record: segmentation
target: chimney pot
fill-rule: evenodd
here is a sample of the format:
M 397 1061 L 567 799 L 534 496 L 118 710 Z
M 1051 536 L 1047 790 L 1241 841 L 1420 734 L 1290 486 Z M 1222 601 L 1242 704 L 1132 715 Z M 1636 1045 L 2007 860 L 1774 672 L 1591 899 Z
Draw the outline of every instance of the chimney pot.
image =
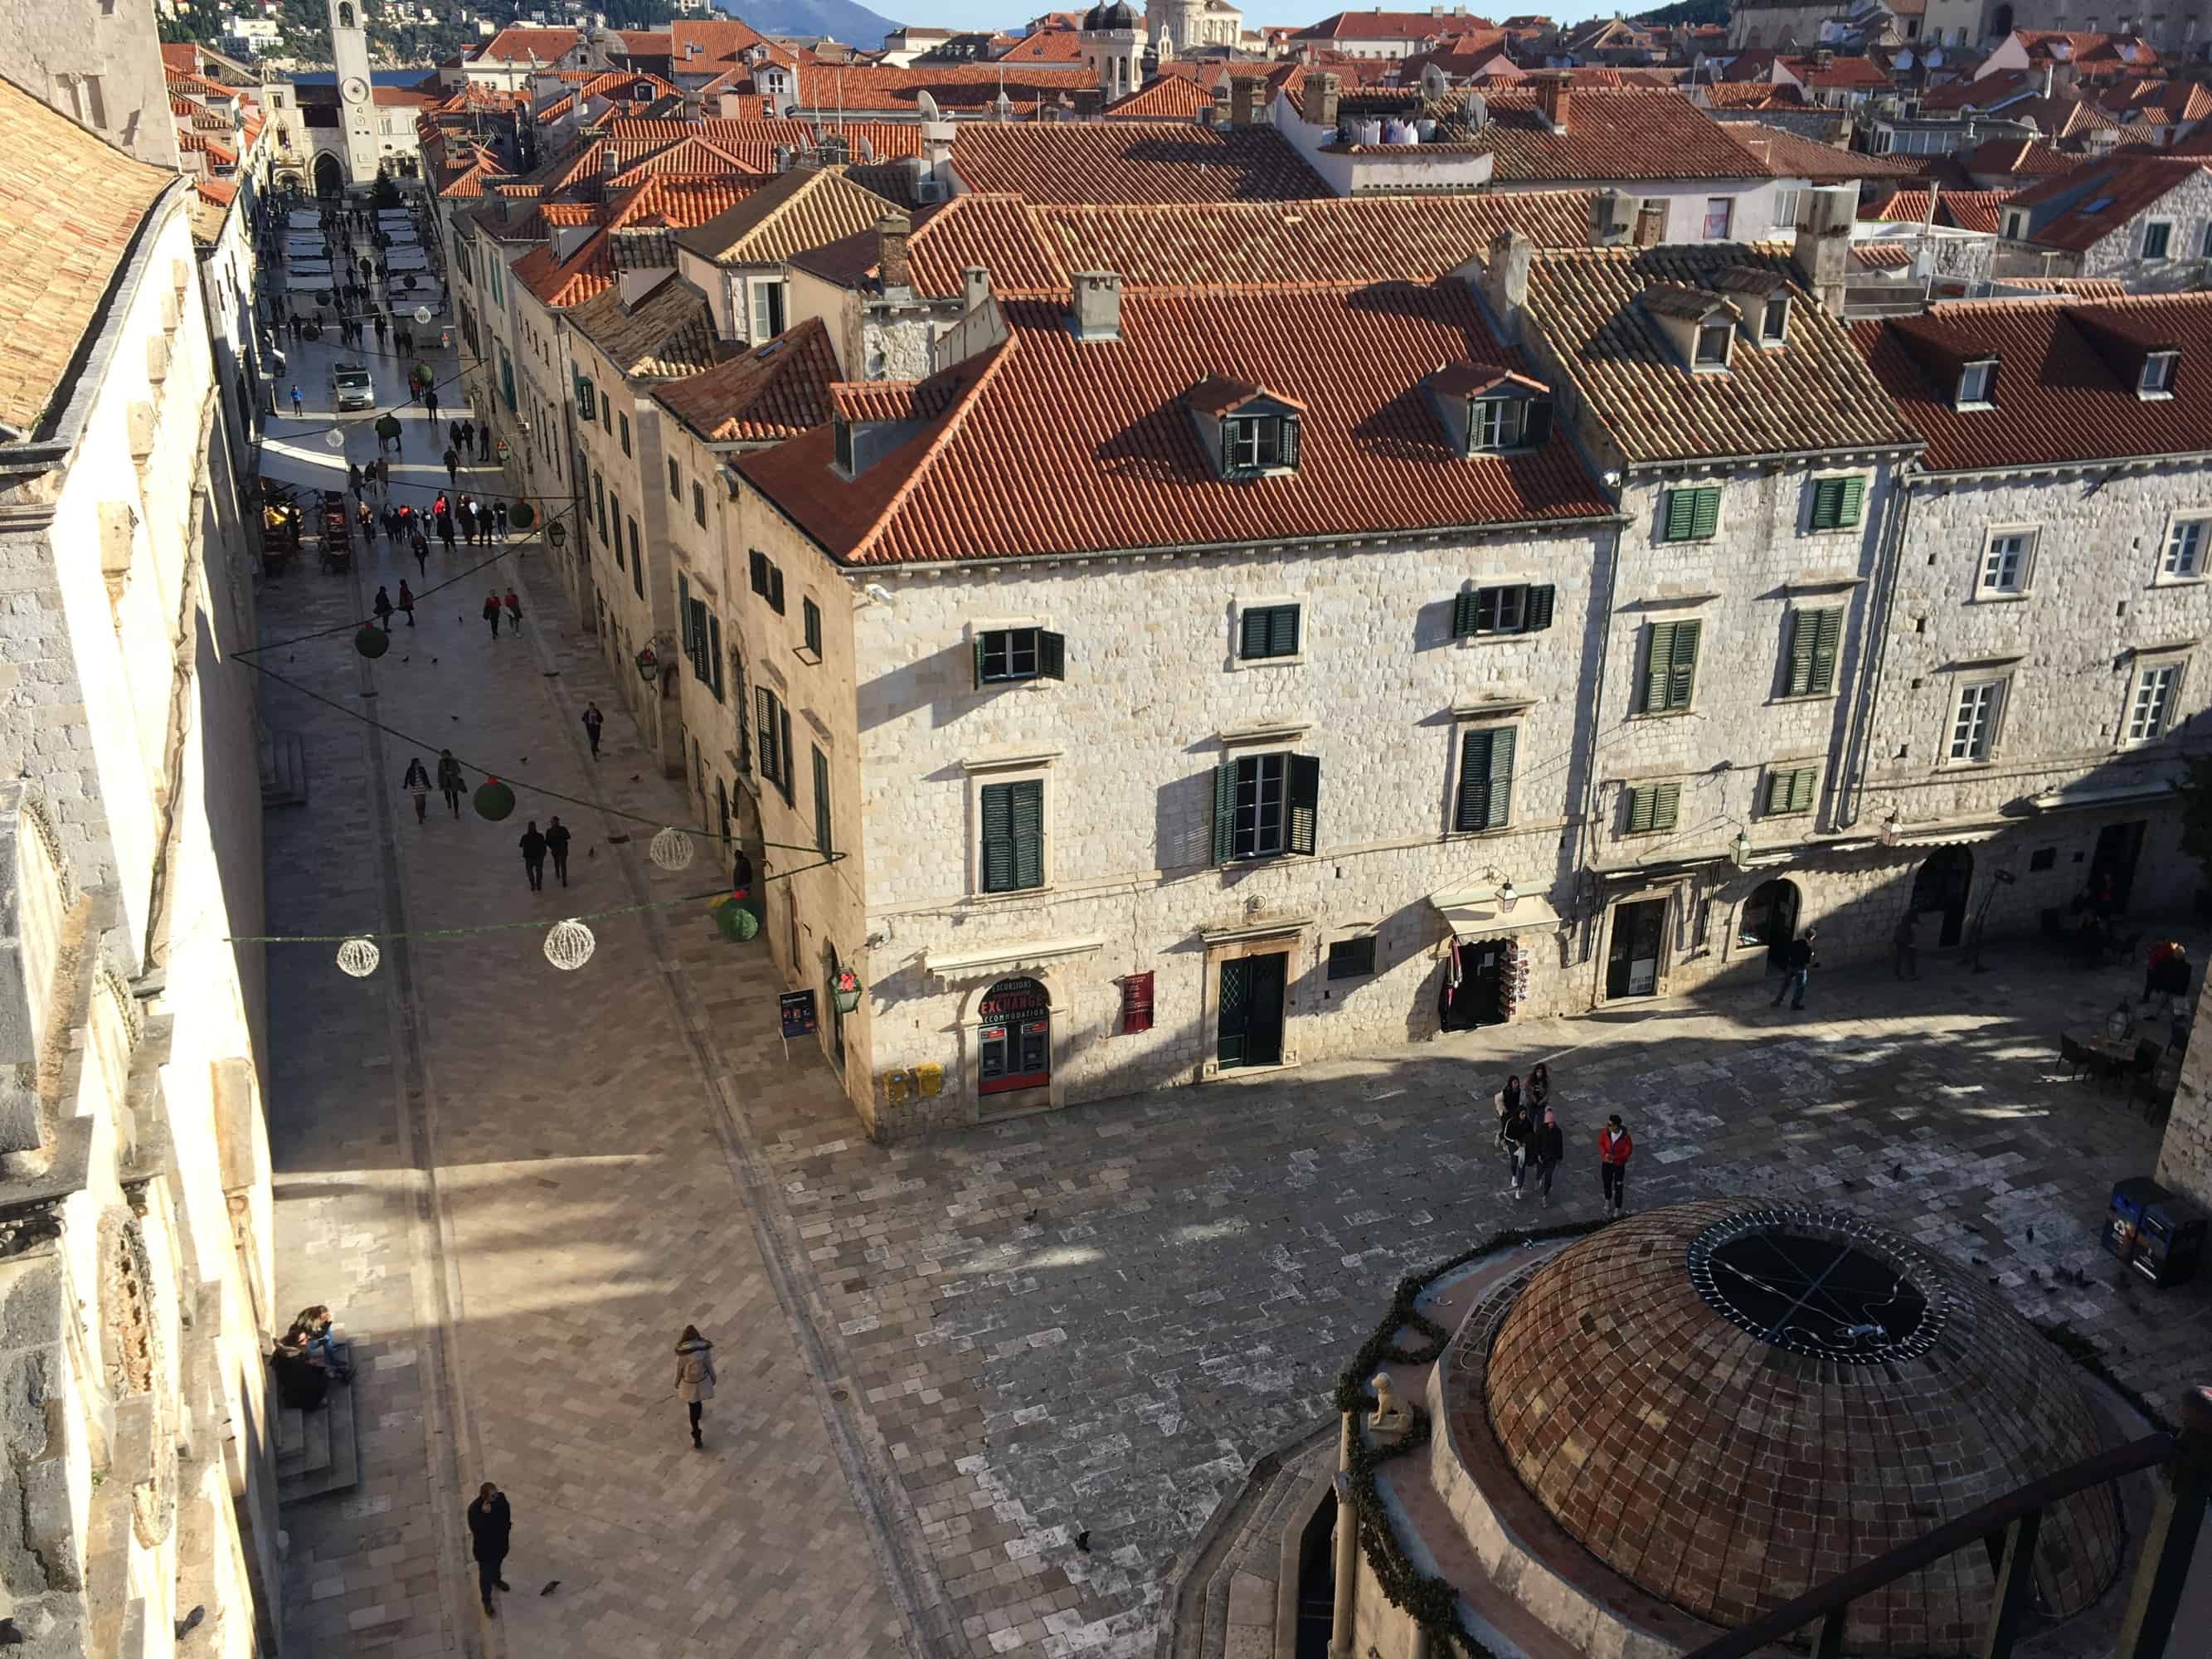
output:
M 1334 73 L 1308 72 L 1301 88 L 1302 116 L 1307 125 L 1332 129 L 1337 125 L 1340 82 Z
M 1073 279 L 1073 333 L 1079 342 L 1118 341 L 1121 281 L 1117 272 L 1094 270 L 1076 273 Z
M 887 293 L 894 289 L 911 289 L 911 283 L 908 257 L 908 246 L 912 221 L 903 213 L 888 213 L 879 217 L 876 224 L 879 277 L 882 289 Z
M 990 297 L 991 278 L 988 268 L 975 264 L 969 264 L 963 269 L 963 311 L 973 311 Z
M 1231 81 L 1231 125 L 1237 127 L 1248 127 L 1261 124 L 1264 113 L 1267 83 L 1263 76 L 1235 76 Z
M 1565 134 L 1570 129 L 1571 74 L 1565 70 L 1530 76 L 1535 86 L 1535 97 L 1538 112 L 1555 133 Z

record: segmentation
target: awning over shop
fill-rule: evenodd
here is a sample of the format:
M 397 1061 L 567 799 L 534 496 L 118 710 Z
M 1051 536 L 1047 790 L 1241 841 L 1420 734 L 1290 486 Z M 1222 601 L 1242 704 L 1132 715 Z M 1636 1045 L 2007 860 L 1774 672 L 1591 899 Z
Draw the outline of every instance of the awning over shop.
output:
M 1495 884 L 1441 890 L 1428 898 L 1455 937 L 1464 939 L 1524 933 L 1540 933 L 1558 929 L 1562 919 L 1547 899 L 1529 895 L 1517 896 L 1509 908 L 1499 902 Z

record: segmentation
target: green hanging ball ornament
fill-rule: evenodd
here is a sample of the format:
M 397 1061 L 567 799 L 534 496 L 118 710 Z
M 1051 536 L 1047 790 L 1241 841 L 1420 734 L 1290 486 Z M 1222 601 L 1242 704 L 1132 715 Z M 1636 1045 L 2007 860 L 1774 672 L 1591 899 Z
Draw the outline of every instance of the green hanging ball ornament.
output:
M 357 653 L 364 658 L 374 659 L 380 657 L 390 648 L 390 635 L 373 624 L 364 623 L 356 632 L 354 641 Z
M 714 918 L 722 937 L 730 942 L 748 942 L 757 937 L 760 930 L 760 920 L 752 909 L 732 894 L 717 902 L 713 909 Z
M 486 781 L 477 788 L 473 796 L 475 808 L 482 817 L 495 822 L 507 819 L 515 809 L 516 797 L 513 789 L 495 778 L 487 778 Z

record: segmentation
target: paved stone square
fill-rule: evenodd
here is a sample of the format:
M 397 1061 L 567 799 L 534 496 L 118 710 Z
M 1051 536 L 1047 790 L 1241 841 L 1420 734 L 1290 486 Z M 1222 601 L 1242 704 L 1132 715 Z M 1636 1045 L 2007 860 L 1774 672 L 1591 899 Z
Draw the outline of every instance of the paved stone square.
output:
M 425 601 L 386 658 L 365 665 L 343 634 L 270 652 L 268 665 L 339 707 L 270 685 L 264 716 L 309 744 L 313 800 L 268 820 L 271 929 L 318 933 L 527 921 L 512 932 L 389 943 L 376 976 L 346 979 L 325 945 L 272 946 L 272 1087 L 283 1305 L 329 1300 L 361 1344 L 362 1486 L 287 1508 L 289 1652 L 849 1656 L 1150 1653 L 1173 1565 L 1257 1455 L 1322 1419 L 1328 1384 L 1403 1273 L 1539 1212 L 1509 1197 L 1478 1091 L 1551 1055 L 1571 1155 L 1547 1219 L 1595 1215 L 1594 1131 L 1615 1109 L 1637 1134 L 1632 1204 L 1736 1192 L 1850 1203 L 2000 1282 L 2027 1314 L 2094 1334 L 2120 1375 L 2164 1406 L 2212 1353 L 2212 1297 L 2203 1285 L 2154 1291 L 2107 1267 L 2095 1241 L 2111 1181 L 2152 1167 L 2158 1133 L 2117 1096 L 2057 1075 L 2056 1032 L 2110 1009 L 2130 972 L 2071 973 L 2023 941 L 1977 976 L 1936 959 L 1911 987 L 1875 975 L 1816 977 L 1806 1013 L 1772 1012 L 1758 987 L 1449 1038 L 1423 1048 L 1073 1109 L 884 1150 L 865 1140 L 817 1051 L 779 1044 L 766 952 L 722 944 L 696 903 L 595 919 L 596 956 L 573 976 L 545 963 L 541 929 L 562 917 L 714 888 L 713 859 L 672 874 L 642 859 L 652 825 L 691 816 L 640 749 L 592 642 L 559 626 L 557 586 L 538 546 Z M 438 746 L 597 806 L 524 796 L 514 819 L 413 822 L 399 773 Z M 412 567 L 380 546 L 350 579 L 298 568 L 261 591 L 264 640 L 342 624 Z M 514 1496 L 517 1537 L 499 1621 L 477 1613 L 459 1506 L 484 1477 Z M 669 1383 L 676 1330 L 694 1320 L 717 1340 L 722 1380 L 702 1455 L 690 1450 Z M 514 843 L 524 819 L 559 811 L 577 831 L 569 890 L 527 890 Z M 475 612 L 485 586 L 523 592 L 525 633 L 493 641 Z M 606 755 L 592 765 L 575 716 L 588 696 L 609 713 Z M 283 442 L 270 464 L 305 479 L 324 458 Z M 434 558 L 425 587 L 484 556 Z M 403 737 L 374 733 L 343 709 L 366 709 Z

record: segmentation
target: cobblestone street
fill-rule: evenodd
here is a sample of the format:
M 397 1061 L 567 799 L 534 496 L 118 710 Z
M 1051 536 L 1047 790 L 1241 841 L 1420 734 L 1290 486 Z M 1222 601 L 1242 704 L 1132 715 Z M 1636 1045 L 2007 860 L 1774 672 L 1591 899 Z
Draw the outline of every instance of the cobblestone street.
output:
M 1323 1417 L 1328 1384 L 1382 1306 L 1397 1274 L 1539 1213 L 1511 1198 L 1469 1092 L 1551 1055 L 1571 1156 L 1547 1220 L 1595 1215 L 1594 1131 L 1619 1110 L 1637 1135 L 1632 1206 L 1729 1192 L 1849 1203 L 2002 1283 L 2027 1314 L 2093 1334 L 2121 1376 L 2164 1408 L 2212 1350 L 2212 1302 L 2204 1285 L 2153 1291 L 2107 1268 L 2095 1241 L 2110 1182 L 2151 1169 L 2158 1133 L 2116 1095 L 2057 1074 L 2057 1030 L 2109 1010 L 2131 970 L 2073 974 L 2025 941 L 1994 951 L 1986 975 L 1936 960 L 1922 982 L 1816 975 L 1806 1013 L 1772 1012 L 1755 987 L 1022 1119 L 886 1151 L 866 1143 L 813 1048 L 781 1048 L 766 953 L 720 942 L 698 903 L 594 920 L 598 954 L 574 975 L 544 960 L 542 930 L 560 917 L 713 889 L 713 859 L 671 875 L 642 859 L 651 824 L 691 816 L 639 747 L 592 643 L 559 626 L 557 588 L 538 547 L 425 602 L 385 659 L 365 665 L 343 634 L 271 652 L 269 666 L 341 707 L 266 686 L 264 717 L 307 743 L 312 799 L 268 819 L 271 931 L 317 933 L 529 921 L 514 932 L 390 944 L 374 978 L 346 979 L 325 944 L 271 947 L 281 1302 L 330 1301 L 360 1346 L 361 1486 L 286 1508 L 290 1652 L 846 1656 L 1150 1653 L 1170 1569 L 1255 1457 Z M 644 823 L 529 794 L 506 823 L 413 815 L 398 781 L 408 758 L 448 743 L 468 762 L 645 817 Z M 265 641 L 343 624 L 408 570 L 381 545 L 349 579 L 298 569 L 261 592 Z M 489 1477 L 514 1498 L 517 1537 L 501 1620 L 479 1617 L 459 1506 Z M 722 1380 L 702 1455 L 690 1449 L 668 1380 L 675 1332 L 694 1320 L 717 1340 Z M 528 891 L 514 843 L 524 820 L 557 811 L 577 830 L 569 890 Z M 521 635 L 488 639 L 477 605 L 514 580 L 529 619 Z M 607 753 L 593 769 L 575 718 L 587 696 L 608 711 Z M 270 466 L 305 480 L 322 457 L 297 447 Z M 360 708 L 421 744 L 374 733 L 339 710 Z

